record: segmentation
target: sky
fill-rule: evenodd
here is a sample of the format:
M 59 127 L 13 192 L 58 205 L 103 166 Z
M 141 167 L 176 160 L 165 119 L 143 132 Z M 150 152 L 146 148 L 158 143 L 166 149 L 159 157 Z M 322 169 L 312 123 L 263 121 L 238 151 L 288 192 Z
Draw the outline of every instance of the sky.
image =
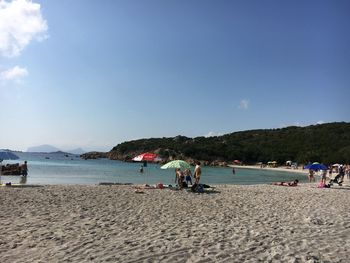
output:
M 293 125 L 302 126 L 329 122 L 350 121 L 350 15 L 350 1 L 344 0 L 234 0 L 230 1 L 186 0 L 103 0 L 99 1 L 81 0 L 40 1 L 16 0 L 0 0 L 0 148 L 25 151 L 30 147 L 45 144 L 49 144 L 64 150 L 80 147 L 86 150 L 108 151 L 117 144 L 134 139 L 168 137 L 180 135 L 189 137 L 221 135 L 243 130 L 281 128 Z

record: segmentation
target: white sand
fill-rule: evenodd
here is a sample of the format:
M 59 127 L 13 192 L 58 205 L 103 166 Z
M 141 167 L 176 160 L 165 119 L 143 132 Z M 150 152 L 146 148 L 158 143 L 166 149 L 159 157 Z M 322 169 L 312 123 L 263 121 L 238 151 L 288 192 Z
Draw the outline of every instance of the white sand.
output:
M 131 186 L 47 186 L 36 188 L 0 188 L 0 262 L 241 262 L 350 262 L 350 215 L 349 211 L 350 187 L 346 186 L 327 189 L 318 189 L 314 185 L 304 184 L 297 187 L 288 187 L 267 185 L 253 186 L 220 186 L 216 188 L 221 193 L 203 194 L 195 194 L 184 191 L 162 190 L 146 190 L 144 194 L 136 194 Z
M 308 178 L 309 170 L 307 169 L 303 169 L 299 166 L 298 169 L 293 169 L 289 167 L 285 166 L 274 167 L 270 167 L 266 166 L 261 168 L 259 165 L 228 165 L 229 167 L 233 167 L 236 169 L 249 169 L 258 170 L 275 171 L 288 173 L 291 175 L 297 173 L 297 174 L 301 174 L 307 176 L 304 178 Z M 320 181 L 321 172 L 320 171 L 315 173 L 315 179 L 316 181 Z M 334 177 L 338 174 L 334 173 L 333 173 L 331 178 L 329 176 L 328 171 L 327 173 L 327 177 L 328 181 L 335 178 Z M 344 175 L 344 182 L 348 182 L 350 181 L 348 177 Z M 291 182 L 293 179 L 293 177 L 291 177 Z
M 236 169 L 252 169 L 259 170 L 276 171 L 292 173 L 296 173 L 308 175 L 308 171 L 307 169 L 303 169 L 299 167 L 298 169 L 293 169 L 289 167 L 282 166 L 276 167 L 270 167 L 266 166 L 261 168 L 259 165 L 228 165 L 229 167 L 233 167 Z

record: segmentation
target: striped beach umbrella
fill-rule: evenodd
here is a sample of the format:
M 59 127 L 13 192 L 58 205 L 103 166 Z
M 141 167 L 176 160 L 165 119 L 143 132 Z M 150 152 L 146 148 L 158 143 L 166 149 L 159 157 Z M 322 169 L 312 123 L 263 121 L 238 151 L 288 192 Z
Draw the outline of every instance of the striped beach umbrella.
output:
M 172 161 L 171 161 L 162 166 L 161 165 L 161 169 L 172 169 L 170 168 L 177 169 L 175 168 L 184 169 L 190 169 L 190 164 L 189 164 L 186 162 L 182 160 L 174 160 Z

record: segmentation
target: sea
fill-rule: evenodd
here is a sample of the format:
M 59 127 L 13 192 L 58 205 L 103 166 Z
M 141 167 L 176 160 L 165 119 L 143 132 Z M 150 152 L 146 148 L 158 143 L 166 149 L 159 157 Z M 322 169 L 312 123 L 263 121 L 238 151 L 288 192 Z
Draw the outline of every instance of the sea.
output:
M 22 163 L 26 160 L 28 164 L 28 175 L 26 179 L 20 176 L 1 176 L 1 182 L 47 185 L 68 185 L 72 184 L 87 185 L 93 185 L 101 183 L 140 184 L 155 184 L 159 183 L 175 185 L 175 171 L 172 169 L 162 169 L 160 164 L 147 163 L 143 173 L 138 172 L 141 164 L 137 162 L 132 163 L 106 159 L 87 160 L 81 159 L 79 155 L 69 154 L 60 152 L 54 153 L 40 153 L 14 152 L 21 159 L 17 160 L 3 160 L 2 165 L 9 163 Z M 235 174 L 232 173 L 232 168 L 224 167 L 202 167 L 201 183 L 212 185 L 229 184 L 241 185 L 264 184 L 280 181 L 289 181 L 297 179 L 301 182 L 307 182 L 306 175 L 285 172 L 254 169 L 235 169 Z

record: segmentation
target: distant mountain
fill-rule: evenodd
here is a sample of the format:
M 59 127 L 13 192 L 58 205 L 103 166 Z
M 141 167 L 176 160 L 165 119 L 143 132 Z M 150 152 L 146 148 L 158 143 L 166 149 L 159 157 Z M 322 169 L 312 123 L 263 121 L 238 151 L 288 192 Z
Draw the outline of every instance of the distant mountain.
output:
M 27 150 L 27 152 L 32 152 L 49 153 L 60 152 L 64 153 L 68 153 L 78 155 L 82 154 L 86 152 L 82 148 L 78 148 L 70 150 L 62 150 L 58 148 L 51 145 L 46 144 L 44 145 L 29 147 Z
M 44 144 L 44 145 L 29 147 L 27 150 L 27 152 L 45 152 L 43 153 L 56 152 L 61 150 L 51 145 Z

